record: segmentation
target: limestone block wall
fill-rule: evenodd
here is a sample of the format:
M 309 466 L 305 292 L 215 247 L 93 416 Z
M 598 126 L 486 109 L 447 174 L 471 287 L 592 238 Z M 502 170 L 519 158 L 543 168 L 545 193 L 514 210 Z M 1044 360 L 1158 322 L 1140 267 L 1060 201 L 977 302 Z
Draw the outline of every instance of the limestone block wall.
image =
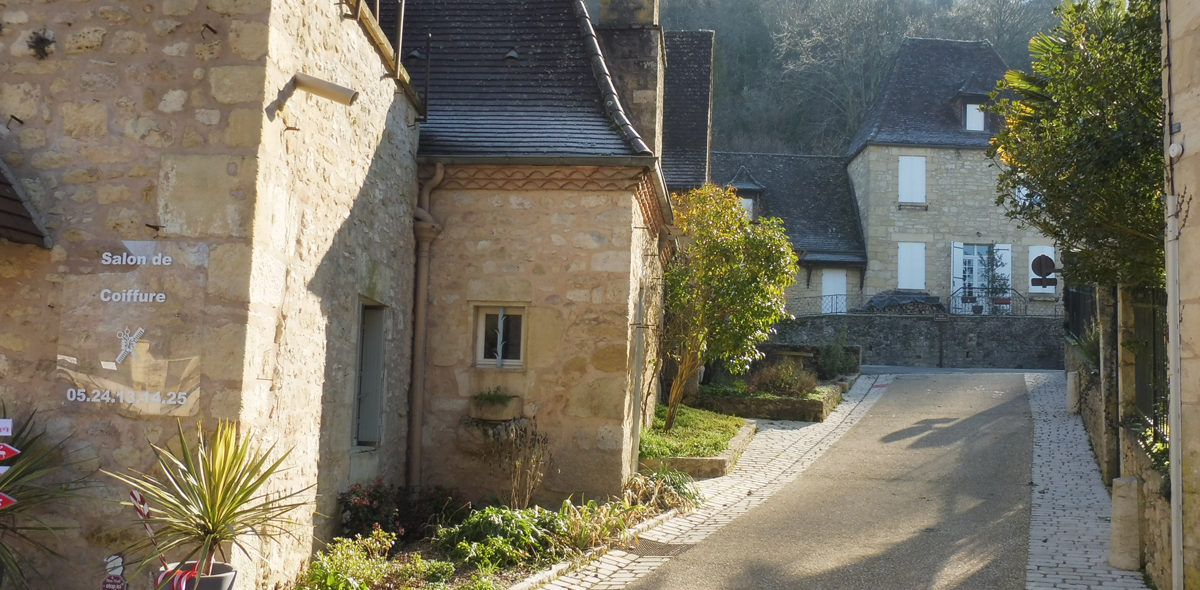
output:
M 448 166 L 445 183 L 431 197 L 431 211 L 445 229 L 430 249 L 428 402 L 423 431 L 425 483 L 455 487 L 473 495 L 507 492 L 506 477 L 477 428 L 466 423 L 470 396 L 495 386 L 521 398 L 522 415 L 535 420 L 537 429 L 548 436 L 552 461 L 544 482 L 544 498 L 583 493 L 596 498 L 616 491 L 632 468 L 639 392 L 631 391 L 631 382 L 652 388 L 654 379 L 630 369 L 631 359 L 650 355 L 653 341 L 630 342 L 631 335 L 645 330 L 632 325 L 636 317 L 651 321 L 660 313 L 654 300 L 655 270 L 638 270 L 652 263 L 632 190 L 541 190 L 509 184 L 509 188 L 471 188 L 470 169 Z M 523 367 L 514 369 L 475 363 L 479 306 L 502 306 L 523 311 Z M 542 169 L 528 173 L 541 178 Z
M 981 150 L 869 145 L 851 162 L 848 168 L 860 210 L 869 260 L 864 291 L 867 296 L 898 287 L 898 242 L 925 242 L 926 292 L 944 298 L 950 295 L 951 243 L 987 244 L 1004 243 L 1012 245 L 1011 283 L 1016 290 L 1026 292 L 1030 277 L 1029 246 L 1052 246 L 1051 241 L 1033 230 L 1021 229 L 1005 216 L 1003 208 L 995 205 L 997 172 Z M 898 156 L 922 156 L 926 158 L 926 207 L 898 206 Z
M 171 1 L 146 5 L 88 1 L 65 4 L 21 1 L 0 7 L 0 119 L 0 151 L 47 220 L 56 245 L 49 253 L 0 241 L 0 295 L 5 302 L 5 316 L 0 321 L 0 397 L 44 409 L 52 434 L 70 436 L 87 469 L 150 468 L 150 442 L 164 443 L 173 432 L 175 417 L 238 418 L 247 312 L 244 263 L 224 253 L 248 240 L 257 172 L 255 126 L 239 127 L 237 112 L 261 111 L 267 3 Z M 64 557 L 42 563 L 61 574 L 62 588 L 94 588 L 103 577 L 103 559 L 140 533 L 128 526 L 135 515 L 113 502 L 126 492 L 105 484 L 51 520 L 70 530 L 53 542 Z M 171 254 L 175 264 L 103 264 L 104 253 Z M 130 303 L 102 300 L 102 289 L 163 293 L 165 301 Z M 145 328 L 144 336 L 130 342 L 134 357 L 123 363 L 113 362 L 124 345 L 117 332 Z M 176 362 L 174 376 L 135 375 L 136 369 L 152 372 Z M 122 403 L 122 389 L 112 384 L 130 384 L 137 403 Z
M 1172 501 L 1178 505 L 1177 525 L 1181 535 L 1177 543 L 1181 552 L 1173 587 L 1188 590 L 1200 587 L 1200 272 L 1200 230 L 1195 223 L 1183 223 L 1176 242 L 1167 242 L 1168 251 L 1177 248 L 1178 260 L 1176 265 L 1168 259 L 1168 283 L 1177 283 L 1179 323 L 1177 351 L 1180 359 L 1178 370 L 1172 372 L 1172 395 L 1178 395 L 1180 409 L 1174 416 L 1172 440 L 1172 460 L 1178 463 Z M 1164 2 L 1164 16 L 1170 22 L 1165 31 L 1169 69 L 1164 75 L 1170 114 L 1168 142 L 1180 144 L 1184 149 L 1180 157 L 1171 160 L 1166 195 L 1195 195 L 1200 187 L 1200 147 L 1193 139 L 1200 128 L 1200 98 L 1195 90 L 1200 87 L 1200 64 L 1181 56 L 1193 55 L 1200 40 L 1200 7 L 1194 3 Z
M 86 470 L 150 469 L 149 442 L 164 443 L 173 433 L 175 420 L 240 419 L 266 443 L 296 448 L 277 487 L 309 487 L 323 495 L 322 513 L 333 514 L 331 499 L 349 480 L 352 464 L 345 404 L 348 374 L 355 371 L 358 298 L 369 297 L 391 309 L 389 387 L 401 398 L 406 385 L 411 261 L 411 200 L 414 192 L 412 107 L 396 99 L 394 82 L 380 79 L 381 63 L 356 23 L 342 19 L 338 5 L 297 0 L 174 0 L 140 5 L 85 0 L 63 4 L 17 0 L 0 7 L 0 158 L 4 157 L 46 219 L 56 245 L 51 251 L 0 241 L 0 399 L 40 407 L 53 435 L 70 436 Z M 65 557 L 42 564 L 62 573 L 60 589 L 93 588 L 104 577 L 103 559 L 143 533 L 131 527 L 133 512 L 112 502 L 125 494 L 96 473 L 100 486 L 51 521 L 70 529 L 53 543 Z M 267 546 L 273 568 L 240 562 L 239 587 L 267 586 L 291 577 L 309 550 L 310 511 L 298 515 L 303 540 L 286 548 Z M 279 105 L 280 92 L 294 71 L 304 71 L 358 88 L 362 95 L 352 109 L 296 93 Z M 403 440 L 403 418 L 389 416 L 389 440 Z M 112 297 L 135 290 L 152 297 L 129 303 Z M 371 468 L 383 472 L 400 459 L 392 458 Z
M 380 479 L 401 482 L 405 457 L 407 397 L 411 368 L 411 317 L 414 252 L 412 222 L 417 190 L 415 155 L 417 138 L 416 111 L 394 82 L 380 76 L 384 66 L 363 30 L 352 20 L 343 18 L 345 6 L 314 0 L 279 2 L 271 12 L 265 70 L 267 93 L 246 124 L 262 131 L 258 149 L 257 203 L 245 247 L 238 255 L 249 270 L 247 336 L 241 408 L 241 420 L 284 448 L 291 447 L 290 468 L 276 483 L 277 487 L 307 488 L 316 507 L 301 520 L 314 524 L 317 537 L 325 540 L 340 532 L 336 496 L 352 483 Z M 381 439 L 371 446 L 354 446 L 360 351 L 360 315 L 364 305 L 383 306 L 384 397 L 379 408 Z M 263 588 L 289 579 L 315 545 L 303 535 L 300 541 L 268 546 L 271 567 L 258 570 L 258 582 Z M 294 89 L 288 82 L 299 71 L 358 91 L 359 97 L 350 107 Z

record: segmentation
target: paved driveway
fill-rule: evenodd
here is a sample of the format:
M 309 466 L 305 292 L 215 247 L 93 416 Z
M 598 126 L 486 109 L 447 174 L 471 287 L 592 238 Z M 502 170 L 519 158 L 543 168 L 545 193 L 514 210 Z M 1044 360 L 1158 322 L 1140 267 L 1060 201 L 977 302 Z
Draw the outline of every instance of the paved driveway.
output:
M 567 590 L 756 588 L 825 589 L 1026 588 L 1032 590 L 1145 590 L 1140 573 L 1115 570 L 1107 565 L 1110 502 L 1095 465 L 1079 417 L 1065 412 L 1065 380 L 1061 372 L 1005 373 L 942 370 L 929 373 L 897 375 L 886 369 L 861 377 L 834 413 L 823 423 L 759 421 L 759 432 L 730 475 L 697 482 L 707 501 L 695 512 L 653 523 L 639 533 L 636 547 L 612 550 L 578 569 L 547 571 L 513 588 Z
M 1030 498 L 1032 427 L 1023 374 L 897 376 L 879 402 L 808 470 L 765 503 L 629 587 L 649 589 L 803 588 L 808 589 L 891 588 L 963 588 L 1018 589 L 1024 587 Z

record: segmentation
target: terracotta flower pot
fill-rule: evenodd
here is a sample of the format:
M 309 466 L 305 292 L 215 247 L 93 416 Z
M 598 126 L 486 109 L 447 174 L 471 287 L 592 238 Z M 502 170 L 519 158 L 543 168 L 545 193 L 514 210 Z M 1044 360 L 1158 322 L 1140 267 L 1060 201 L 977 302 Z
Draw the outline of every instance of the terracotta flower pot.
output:
M 164 590 L 232 590 L 237 572 L 230 564 L 219 562 L 214 562 L 212 568 L 213 574 L 188 577 L 184 574 L 176 579 L 165 583 L 158 582 L 164 578 L 165 570 L 161 567 L 154 577 L 155 587 Z M 177 562 L 169 564 L 171 570 L 180 570 L 184 572 L 189 572 L 195 568 L 195 562 L 188 561 L 181 565 Z

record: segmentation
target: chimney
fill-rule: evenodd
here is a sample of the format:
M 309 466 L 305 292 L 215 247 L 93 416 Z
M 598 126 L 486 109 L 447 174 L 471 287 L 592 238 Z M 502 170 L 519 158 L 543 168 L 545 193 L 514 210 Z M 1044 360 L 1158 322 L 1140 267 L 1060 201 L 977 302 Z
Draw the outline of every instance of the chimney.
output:
M 662 154 L 662 116 L 665 62 L 665 48 L 662 31 L 659 25 L 659 0 L 600 0 L 596 29 L 603 44 L 607 65 L 612 75 L 623 106 L 642 138 L 657 156 Z

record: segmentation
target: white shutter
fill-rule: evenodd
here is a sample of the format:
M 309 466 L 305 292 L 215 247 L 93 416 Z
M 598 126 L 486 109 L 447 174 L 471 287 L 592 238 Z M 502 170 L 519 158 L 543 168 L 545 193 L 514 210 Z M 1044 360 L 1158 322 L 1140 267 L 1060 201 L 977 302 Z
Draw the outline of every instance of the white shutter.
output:
M 926 286 L 925 279 L 925 243 L 899 242 L 898 247 L 898 266 L 897 270 L 898 278 L 897 288 L 904 289 L 924 290 Z
M 926 203 L 926 162 L 924 156 L 899 156 L 898 165 L 898 197 L 900 202 L 913 203 Z
M 846 269 L 822 269 L 822 313 L 846 313 L 847 278 Z
M 1013 289 L 1012 280 L 1012 267 L 1011 244 L 994 244 L 997 267 L 995 271 L 996 275 L 1004 277 L 1006 279 L 1010 289 Z
M 981 104 L 965 104 L 965 129 L 969 131 L 983 131 L 985 127 L 985 119 Z
M 951 275 L 950 279 L 951 291 L 951 295 L 957 295 L 963 286 L 963 243 L 959 242 L 951 242 Z
M 1055 250 L 1053 246 L 1029 246 L 1029 263 L 1031 267 L 1033 260 L 1040 255 L 1047 255 L 1051 260 L 1055 260 Z M 1056 286 L 1033 286 L 1032 279 L 1036 277 L 1030 269 L 1029 273 L 1030 281 L 1028 288 L 1028 293 L 1037 293 L 1052 294 L 1056 292 Z M 1052 273 L 1046 278 L 1053 278 L 1057 276 L 1056 273 Z

